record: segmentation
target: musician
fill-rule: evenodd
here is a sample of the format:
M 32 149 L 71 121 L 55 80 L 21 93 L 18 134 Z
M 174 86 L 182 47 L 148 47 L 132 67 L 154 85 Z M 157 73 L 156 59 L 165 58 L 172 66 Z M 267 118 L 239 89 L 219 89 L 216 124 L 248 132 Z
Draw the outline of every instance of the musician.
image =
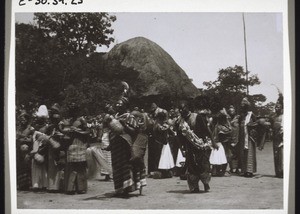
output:
M 204 186 L 204 189 L 207 193 L 210 189 L 209 183 L 211 178 L 210 169 L 210 164 L 209 159 L 211 151 L 209 141 L 215 149 L 217 146 L 213 141 L 212 134 L 207 125 L 207 121 L 199 114 L 195 113 L 191 113 L 187 104 L 183 103 L 180 108 L 181 118 L 180 124 L 178 130 L 179 136 L 181 140 L 180 141 L 184 143 L 186 150 L 186 163 L 187 169 L 186 173 L 187 175 L 187 180 L 189 188 L 192 193 L 197 193 L 200 191 L 198 183 L 200 179 Z M 195 142 L 200 142 L 201 147 L 195 146 Z
M 65 155 L 63 151 L 61 151 L 61 143 L 62 145 L 64 140 L 64 136 L 59 130 L 58 125 L 61 119 L 60 112 L 60 108 L 59 104 L 55 103 L 50 107 L 49 112 L 49 116 L 50 122 L 48 127 L 45 133 L 48 138 L 47 151 L 47 176 L 48 184 L 47 188 L 48 192 L 58 192 L 63 191 L 63 187 L 62 180 L 64 173 L 63 171 L 65 166 L 65 160 L 64 162 Z
M 90 132 L 87 128 L 86 122 L 84 118 L 79 116 L 79 107 L 74 102 L 68 105 L 68 110 L 70 118 L 66 118 L 59 123 L 59 128 L 62 133 L 66 135 L 69 139 L 68 143 L 66 147 L 67 161 L 65 171 L 65 190 L 67 194 L 76 194 L 74 193 L 82 194 L 86 193 L 87 189 L 87 180 L 86 165 L 87 167 L 86 158 L 86 152 L 88 145 Z

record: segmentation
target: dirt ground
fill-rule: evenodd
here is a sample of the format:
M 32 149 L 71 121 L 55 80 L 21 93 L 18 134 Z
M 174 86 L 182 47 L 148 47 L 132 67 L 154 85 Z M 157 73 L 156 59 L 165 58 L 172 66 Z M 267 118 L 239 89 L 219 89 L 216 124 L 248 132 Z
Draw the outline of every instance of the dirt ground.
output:
M 129 198 L 117 198 L 113 197 L 113 182 L 107 182 L 99 180 L 90 180 L 88 183 L 88 190 L 87 194 L 73 196 L 57 193 L 36 193 L 25 191 L 17 191 L 17 205 L 18 209 L 93 209 L 283 209 L 283 179 L 275 178 L 274 173 L 272 146 L 272 142 L 267 142 L 263 151 L 257 151 L 258 171 L 253 178 L 246 178 L 233 175 L 229 177 L 213 177 L 210 184 L 211 188 L 211 192 L 190 193 L 188 190 L 187 182 L 176 177 L 165 179 L 156 179 L 148 178 L 147 181 L 148 186 L 144 188 L 141 197 L 137 192 L 131 193 Z M 202 184 L 199 185 L 203 189 Z

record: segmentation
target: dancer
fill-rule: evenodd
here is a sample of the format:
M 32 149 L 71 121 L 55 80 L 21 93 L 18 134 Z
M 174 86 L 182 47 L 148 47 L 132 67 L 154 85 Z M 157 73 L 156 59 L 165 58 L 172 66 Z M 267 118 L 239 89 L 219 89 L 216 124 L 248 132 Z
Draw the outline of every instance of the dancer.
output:
M 207 126 L 207 121 L 199 114 L 191 113 L 187 104 L 181 104 L 181 116 L 182 118 L 179 127 L 179 136 L 181 137 L 181 141 L 185 143 L 186 151 L 187 178 L 189 188 L 192 193 L 196 193 L 200 192 L 199 185 L 199 179 L 203 183 L 205 192 L 206 191 L 207 193 L 210 189 L 209 183 L 211 178 L 210 169 L 210 164 L 209 159 L 211 151 L 210 147 L 217 148 L 217 145 L 213 142 L 212 134 Z

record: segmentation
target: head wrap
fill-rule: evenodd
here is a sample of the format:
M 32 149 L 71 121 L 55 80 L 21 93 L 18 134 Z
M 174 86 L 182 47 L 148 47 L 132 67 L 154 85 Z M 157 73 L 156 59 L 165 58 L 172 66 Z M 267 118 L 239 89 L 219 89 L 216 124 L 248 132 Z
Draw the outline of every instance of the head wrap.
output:
M 279 96 L 277 100 L 276 104 L 280 104 L 283 108 L 283 94 L 281 93 L 279 93 Z

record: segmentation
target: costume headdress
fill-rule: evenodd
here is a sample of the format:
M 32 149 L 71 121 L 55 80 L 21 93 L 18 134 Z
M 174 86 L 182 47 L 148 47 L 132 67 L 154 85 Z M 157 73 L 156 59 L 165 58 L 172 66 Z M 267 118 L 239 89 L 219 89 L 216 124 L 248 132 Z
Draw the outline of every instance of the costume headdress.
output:
M 283 109 L 283 93 L 281 91 L 276 85 L 272 84 L 274 86 L 275 86 L 278 92 L 278 96 L 279 96 L 277 100 L 276 104 L 280 104 L 282 107 Z

